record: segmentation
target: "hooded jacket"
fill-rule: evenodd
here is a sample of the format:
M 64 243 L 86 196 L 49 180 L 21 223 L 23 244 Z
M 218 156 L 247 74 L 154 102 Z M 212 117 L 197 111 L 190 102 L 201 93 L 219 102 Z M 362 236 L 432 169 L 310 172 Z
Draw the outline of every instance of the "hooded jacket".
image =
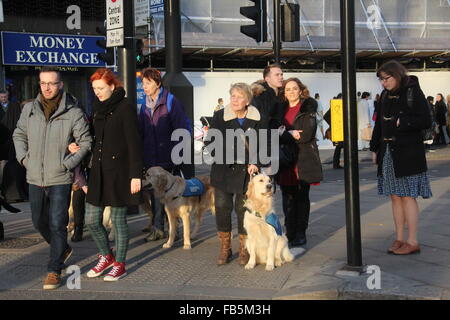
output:
M 19 163 L 23 164 L 27 170 L 26 178 L 28 183 L 39 186 L 49 186 L 73 183 L 73 170 L 91 149 L 92 139 L 84 112 L 78 105 L 78 101 L 72 95 L 64 92 L 58 107 L 47 123 L 40 101 L 40 93 L 35 100 L 25 105 L 13 134 L 13 139 L 16 151 L 16 157 Z M 81 149 L 73 155 L 69 152 L 68 147 L 71 142 L 76 142 Z
M 421 130 L 431 127 L 431 119 L 427 102 L 419 84 L 417 76 L 408 76 L 406 83 L 399 89 L 395 92 L 387 92 L 387 96 L 380 104 L 370 145 L 370 150 L 377 153 L 378 175 L 380 176 L 382 172 L 382 165 L 385 152 L 389 146 L 392 156 L 395 174 L 397 178 L 423 173 L 427 171 L 427 167 L 422 134 Z M 408 88 L 412 88 L 413 94 L 413 104 L 411 109 L 407 102 L 407 92 Z M 397 119 L 400 119 L 400 125 L 397 127 Z

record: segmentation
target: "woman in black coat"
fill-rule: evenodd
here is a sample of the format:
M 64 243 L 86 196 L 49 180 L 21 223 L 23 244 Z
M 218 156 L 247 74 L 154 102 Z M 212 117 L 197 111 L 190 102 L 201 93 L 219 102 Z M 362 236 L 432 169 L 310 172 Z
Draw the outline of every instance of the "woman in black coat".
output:
M 321 181 L 323 177 L 321 164 L 316 139 L 317 122 L 316 118 L 317 106 L 317 101 L 309 96 L 309 92 L 306 86 L 297 78 L 289 78 L 284 84 L 281 93 L 285 100 L 284 131 L 280 139 L 283 144 L 293 152 L 297 152 L 297 161 L 292 166 L 281 171 L 279 175 L 278 180 L 282 191 L 283 209 L 285 217 L 286 234 L 291 247 L 301 246 L 307 243 L 306 230 L 308 226 L 310 210 L 310 201 L 309 197 L 310 185 Z
M 422 130 L 431 127 L 431 118 L 427 102 L 418 82 L 418 78 L 414 76 L 408 76 L 405 67 L 396 61 L 392 60 L 382 65 L 376 73 L 385 89 L 381 94 L 382 98 L 369 149 L 373 152 L 373 160 L 378 166 L 378 194 L 391 197 L 396 233 L 396 239 L 387 252 L 397 254 L 408 254 L 420 252 L 417 236 L 419 210 L 416 199 L 419 195 L 426 199 L 432 196 L 429 181 L 426 173 L 427 169 L 423 139 Z M 408 237 L 406 243 L 404 239 L 404 228 L 405 222 L 408 226 Z M 413 101 L 411 108 L 408 104 L 408 95 Z
M 228 141 L 226 132 L 240 130 L 246 133 L 253 130 L 258 138 L 260 129 L 265 129 L 262 123 L 260 114 L 254 106 L 249 105 L 252 98 L 252 94 L 250 86 L 244 83 L 236 83 L 230 88 L 231 103 L 224 108 L 215 112 L 206 140 L 212 139 L 212 141 L 206 141 L 207 148 L 212 147 L 211 143 L 215 141 L 214 132 L 220 134 L 224 142 L 218 147 L 223 148 L 222 153 L 224 159 L 219 159 L 219 153 L 215 149 L 210 150 L 215 160 L 211 170 L 211 183 L 215 188 L 215 199 L 216 221 L 221 247 L 220 255 L 217 264 L 222 265 L 228 263 L 232 254 L 231 249 L 231 213 L 234 207 L 237 216 L 240 245 L 239 256 L 239 264 L 244 265 L 248 262 L 249 256 L 245 246 L 247 232 L 243 227 L 245 194 L 251 174 L 259 172 L 257 154 L 248 155 L 252 149 L 249 145 L 256 142 L 246 140 L 243 151 L 245 159 L 236 156 L 240 148 L 235 139 Z M 227 162 L 226 156 L 234 153 L 233 159 Z M 247 138 L 239 136 L 238 140 Z
M 125 97 L 125 91 L 113 72 L 107 69 L 100 68 L 90 77 L 96 98 L 93 105 L 93 122 L 95 137 L 95 142 L 86 199 L 86 223 L 100 251 L 98 264 L 88 272 L 87 277 L 99 277 L 108 267 L 115 266 L 103 280 L 108 281 L 116 281 L 126 275 L 125 262 L 129 238 L 126 218 L 127 206 L 140 204 L 142 199 L 140 194 L 143 165 L 142 147 L 138 127 L 136 108 Z M 109 245 L 107 235 L 102 223 L 103 211 L 106 206 L 111 206 L 111 217 L 115 233 L 116 243 L 116 254 L 114 258 Z

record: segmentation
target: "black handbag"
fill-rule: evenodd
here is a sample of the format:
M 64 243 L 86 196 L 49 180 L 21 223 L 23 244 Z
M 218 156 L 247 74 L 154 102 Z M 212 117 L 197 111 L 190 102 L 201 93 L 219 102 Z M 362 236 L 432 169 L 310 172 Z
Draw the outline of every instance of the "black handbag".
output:
M 279 150 L 279 169 L 281 170 L 291 168 L 294 163 L 296 163 L 298 154 L 297 149 L 295 145 L 287 144 L 281 144 Z

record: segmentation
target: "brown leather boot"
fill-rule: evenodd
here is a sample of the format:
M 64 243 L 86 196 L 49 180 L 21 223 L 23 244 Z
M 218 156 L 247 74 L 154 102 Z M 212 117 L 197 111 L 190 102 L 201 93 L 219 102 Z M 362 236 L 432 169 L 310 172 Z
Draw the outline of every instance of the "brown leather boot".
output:
M 247 235 L 241 235 L 240 233 L 239 238 L 240 247 L 239 250 L 239 264 L 241 265 L 245 265 L 248 263 L 250 256 L 249 258 L 249 254 L 246 248 L 246 243 Z
M 230 259 L 232 255 L 231 244 L 231 232 L 218 232 L 218 235 L 221 242 L 221 248 L 219 257 L 217 261 L 218 266 L 219 265 L 223 265 L 229 262 Z

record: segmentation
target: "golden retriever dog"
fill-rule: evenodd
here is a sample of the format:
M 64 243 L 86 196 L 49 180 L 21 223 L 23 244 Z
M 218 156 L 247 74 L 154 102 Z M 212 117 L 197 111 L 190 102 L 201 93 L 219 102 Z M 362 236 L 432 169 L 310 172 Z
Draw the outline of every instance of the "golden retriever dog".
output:
M 215 215 L 214 198 L 214 189 L 210 184 L 210 176 L 201 176 L 195 177 L 202 182 L 205 187 L 205 191 L 201 196 L 185 197 L 182 196 L 184 192 L 186 184 L 185 180 L 181 177 L 175 176 L 160 167 L 151 167 L 146 173 L 143 182 L 143 188 L 153 190 L 155 197 L 159 199 L 165 206 L 165 210 L 168 216 L 169 226 L 169 236 L 168 240 L 163 246 L 163 248 L 171 248 L 175 240 L 176 232 L 178 225 L 178 218 L 181 218 L 183 225 L 183 231 L 184 249 L 191 249 L 191 237 L 195 238 L 199 230 L 202 218 L 205 212 L 210 211 Z M 195 225 L 194 230 L 191 235 L 190 223 L 191 215 L 195 220 Z
M 286 236 L 281 230 L 281 225 L 278 225 L 281 235 L 279 235 L 274 227 L 266 221 L 266 217 L 273 213 L 273 189 L 269 176 L 263 174 L 259 174 L 250 179 L 246 195 L 247 199 L 245 203 L 246 211 L 244 217 L 244 227 L 247 232 L 247 236 L 246 247 L 249 253 L 250 257 L 245 269 L 253 269 L 256 264 L 266 264 L 266 270 L 270 271 L 286 262 L 291 262 L 294 258 L 288 247 L 288 241 Z M 274 216 L 268 217 L 273 218 Z
M 109 235 L 108 234 L 109 241 L 114 241 L 115 237 L 114 228 L 112 227 L 111 212 L 111 208 L 109 207 L 105 207 L 103 214 L 103 224 Z M 68 212 L 69 216 L 69 222 L 67 228 L 68 234 L 73 237 L 75 224 L 74 221 L 74 215 L 72 203 L 73 197 L 73 190 L 71 193 L 71 198 Z

